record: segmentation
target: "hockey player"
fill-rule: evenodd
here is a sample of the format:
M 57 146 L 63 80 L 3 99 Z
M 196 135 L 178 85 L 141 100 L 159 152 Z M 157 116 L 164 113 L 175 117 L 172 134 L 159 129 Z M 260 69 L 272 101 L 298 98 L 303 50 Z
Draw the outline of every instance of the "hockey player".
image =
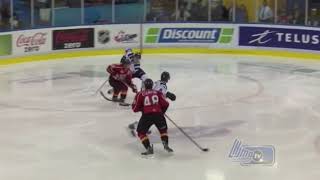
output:
M 129 86 L 132 90 L 132 91 L 136 93 L 137 92 L 137 88 L 136 87 L 132 82 L 132 73 L 130 70 L 130 64 L 131 64 L 129 60 L 125 60 L 120 63 L 122 64 L 113 64 L 108 66 L 107 68 L 107 72 L 110 73 L 109 79 L 109 83 L 113 88 L 113 94 L 112 101 L 124 103 L 125 100 L 127 95 L 128 88 Z M 118 99 L 119 93 L 120 95 L 120 99 Z
M 172 93 L 167 90 L 167 85 L 166 85 L 170 79 L 170 74 L 168 72 L 164 71 L 161 75 L 161 79 L 155 82 L 155 84 L 153 88 L 153 89 L 161 92 L 164 96 L 168 98 L 172 101 L 175 101 L 176 99 L 176 95 Z
M 141 58 L 141 54 L 139 53 L 135 53 L 134 56 L 134 60 L 132 62 L 134 71 L 132 72 L 134 72 L 133 76 L 134 78 L 138 78 L 143 82 L 148 78 L 146 74 L 142 68 L 141 67 L 141 61 L 140 63 Z
M 125 60 L 126 58 L 127 60 L 127 56 L 129 53 L 133 53 L 132 49 L 131 48 L 127 48 L 126 47 L 125 52 L 120 61 L 121 64 L 121 61 Z
M 125 56 L 122 57 L 121 61 L 126 60 L 124 59 L 129 59 L 131 63 L 131 67 L 130 68 L 133 73 L 133 78 L 137 78 L 141 80 L 142 82 L 142 86 L 145 79 L 147 79 L 147 76 L 143 69 L 141 68 L 141 64 L 140 62 L 141 58 L 141 54 L 139 53 L 134 53 L 131 51 L 125 52 L 127 52 Z
M 124 61 L 129 60 L 130 62 L 130 69 L 133 73 L 132 78 L 137 78 L 141 80 L 142 81 L 142 85 L 141 88 L 142 90 L 144 85 L 143 81 L 148 78 L 147 77 L 147 76 L 143 69 L 142 70 L 140 62 L 141 58 L 141 54 L 139 53 L 133 53 L 131 48 L 127 48 L 125 49 L 125 53 L 122 57 L 120 61 L 121 64 Z M 109 91 L 108 89 L 108 94 L 111 94 L 112 92 L 111 88 Z
M 164 96 L 172 101 L 175 101 L 176 99 L 176 95 L 172 93 L 167 90 L 167 83 L 170 79 L 170 74 L 168 72 L 164 71 L 161 75 L 161 79 L 158 81 L 156 81 L 154 86 L 153 89 L 158 91 L 162 93 Z M 135 131 L 135 130 L 137 126 L 138 122 L 134 122 L 130 124 L 129 123 L 128 127 L 132 135 L 132 136 L 136 136 Z M 152 131 L 148 131 L 148 134 L 152 133 L 150 132 Z
M 137 131 L 139 137 L 147 151 L 142 153 L 142 155 L 148 155 L 153 154 L 153 148 L 148 138 L 147 133 L 149 129 L 152 125 L 155 125 L 159 131 L 164 148 L 168 152 L 173 152 L 173 150 L 169 147 L 168 143 L 167 124 L 164 115 L 169 105 L 169 104 L 164 97 L 161 92 L 152 89 L 153 87 L 153 81 L 150 79 L 146 79 L 144 82 L 145 86 L 145 90 L 142 91 L 137 94 L 134 101 L 132 105 L 132 110 L 135 112 L 142 112 L 142 115 L 140 119 L 138 124 Z

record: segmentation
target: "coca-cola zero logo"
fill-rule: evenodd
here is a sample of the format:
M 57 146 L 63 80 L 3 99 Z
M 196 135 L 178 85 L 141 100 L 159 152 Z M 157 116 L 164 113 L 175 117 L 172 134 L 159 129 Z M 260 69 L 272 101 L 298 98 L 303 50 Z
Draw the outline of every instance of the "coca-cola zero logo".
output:
M 16 46 L 18 47 L 29 46 L 39 46 L 45 44 L 47 39 L 47 33 L 46 33 L 38 32 L 40 33 L 35 33 L 35 34 L 31 36 L 27 36 L 23 34 L 18 37 L 16 42 Z
M 92 28 L 83 28 L 81 29 L 72 29 L 54 30 L 53 33 L 53 50 L 68 49 L 83 48 L 87 48 L 94 47 L 94 29 Z
M 60 43 L 79 42 L 84 42 L 88 41 L 89 37 L 88 38 L 89 33 L 87 33 L 91 30 L 85 29 L 79 29 L 81 30 L 73 31 L 63 31 L 57 32 L 55 40 L 56 43 Z

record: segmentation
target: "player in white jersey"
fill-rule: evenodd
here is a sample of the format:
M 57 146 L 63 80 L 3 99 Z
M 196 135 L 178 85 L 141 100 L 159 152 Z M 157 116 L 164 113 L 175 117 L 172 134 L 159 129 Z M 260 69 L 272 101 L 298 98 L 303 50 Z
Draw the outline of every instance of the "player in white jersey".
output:
M 143 82 L 148 78 L 146 74 L 141 67 L 141 63 L 140 62 L 141 58 L 141 54 L 139 53 L 133 53 L 131 49 L 126 49 L 125 54 L 122 58 L 121 61 L 124 61 L 125 59 L 129 59 L 131 63 L 131 67 L 130 68 L 133 73 L 133 78 L 137 78 L 141 80 Z
M 176 99 L 176 98 L 175 94 L 172 93 L 167 90 L 167 85 L 166 85 L 167 83 L 170 79 L 170 74 L 168 72 L 164 71 L 161 75 L 161 79 L 155 82 L 153 89 L 158 91 L 162 92 L 163 95 L 172 101 L 175 101 Z

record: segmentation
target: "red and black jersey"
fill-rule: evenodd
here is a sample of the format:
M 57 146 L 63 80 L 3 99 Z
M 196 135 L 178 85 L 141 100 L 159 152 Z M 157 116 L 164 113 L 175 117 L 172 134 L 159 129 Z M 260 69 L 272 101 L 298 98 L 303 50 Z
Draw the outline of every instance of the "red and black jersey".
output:
M 110 77 L 118 81 L 121 81 L 127 83 L 128 85 L 132 85 L 132 72 L 129 68 L 125 68 L 122 64 L 111 64 L 113 65 L 109 65 L 106 70 L 107 70 L 108 73 L 110 73 Z
M 160 114 L 165 113 L 169 105 L 162 93 L 158 91 L 154 90 L 146 90 L 139 92 L 135 97 L 134 101 L 132 105 L 132 109 L 134 112 L 138 112 L 140 111 L 144 114 Z

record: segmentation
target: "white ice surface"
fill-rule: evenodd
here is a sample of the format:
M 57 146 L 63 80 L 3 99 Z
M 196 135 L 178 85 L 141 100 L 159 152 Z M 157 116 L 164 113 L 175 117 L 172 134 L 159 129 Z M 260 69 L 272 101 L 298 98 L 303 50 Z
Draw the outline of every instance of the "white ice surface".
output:
M 203 146 L 209 147 L 211 151 L 207 153 L 199 152 L 169 121 L 170 144 L 175 151 L 174 155 L 169 155 L 163 151 L 157 132 L 154 128 L 150 138 L 155 148 L 154 158 L 150 159 L 141 158 L 142 146 L 138 140 L 130 136 L 126 128 L 128 124 L 139 119 L 139 114 L 134 114 L 130 109 L 118 106 L 104 100 L 98 95 L 93 95 L 96 90 L 106 79 L 105 68 L 107 64 L 119 62 L 120 56 L 106 56 L 81 58 L 69 61 L 54 61 L 22 64 L 0 67 L 0 180 L 171 180 L 175 179 L 190 180 L 320 180 L 320 62 L 313 62 L 271 58 L 215 55 L 144 55 L 142 65 L 150 77 L 157 81 L 162 70 L 170 71 L 172 78 L 168 85 L 169 89 L 177 95 L 177 101 L 171 103 L 168 115 L 182 127 Z M 240 139 L 246 144 L 255 146 L 262 145 L 273 145 L 276 151 L 275 162 L 273 166 L 256 165 L 242 166 L 228 157 L 235 139 Z M 133 95 L 130 91 L 128 102 L 132 101 Z

